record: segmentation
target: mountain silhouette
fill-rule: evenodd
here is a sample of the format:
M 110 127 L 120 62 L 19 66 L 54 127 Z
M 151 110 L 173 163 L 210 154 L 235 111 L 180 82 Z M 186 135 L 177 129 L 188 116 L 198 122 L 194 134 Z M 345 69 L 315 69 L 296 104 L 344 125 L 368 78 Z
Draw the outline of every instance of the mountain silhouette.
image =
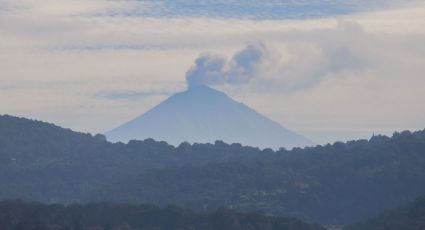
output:
M 142 140 L 148 138 L 166 141 L 171 144 L 177 145 L 185 141 L 192 143 L 209 143 L 219 140 L 230 143 L 240 143 L 244 145 L 254 146 L 264 148 L 268 147 L 276 149 L 282 147 L 288 148 L 308 146 L 314 144 L 306 138 L 283 127 L 279 124 L 271 120 L 245 105 L 235 101 L 222 92 L 216 90 L 203 85 L 191 87 L 186 91 L 175 94 L 142 115 L 110 131 L 105 134 L 110 141 L 119 141 L 126 142 L 133 139 L 137 139 Z

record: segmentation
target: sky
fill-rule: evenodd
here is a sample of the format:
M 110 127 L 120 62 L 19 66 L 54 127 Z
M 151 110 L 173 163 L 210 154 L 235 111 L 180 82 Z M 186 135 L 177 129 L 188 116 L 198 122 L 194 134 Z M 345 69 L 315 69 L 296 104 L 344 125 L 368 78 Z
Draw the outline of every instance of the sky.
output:
M 162 1 L 108 0 L 0 0 L 0 113 L 47 121 L 73 130 L 94 133 L 103 133 L 145 112 L 169 96 L 194 84 L 208 84 L 285 126 L 309 138 L 318 144 L 370 137 L 374 134 L 391 134 L 395 131 L 410 130 L 421 130 L 425 128 L 425 1 L 409 0 L 346 0 L 318 0 L 258 1 L 250 0 L 214 1 L 206 0 L 200 1 L 166 0 Z

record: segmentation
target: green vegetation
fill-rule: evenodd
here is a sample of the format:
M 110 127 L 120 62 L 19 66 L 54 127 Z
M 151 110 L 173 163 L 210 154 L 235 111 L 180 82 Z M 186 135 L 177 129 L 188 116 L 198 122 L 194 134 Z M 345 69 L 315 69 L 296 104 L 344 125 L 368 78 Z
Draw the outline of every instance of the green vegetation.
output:
M 46 123 L 8 116 L 0 116 L 0 199 L 22 199 L 53 203 L 96 202 L 110 201 L 141 204 L 150 203 L 161 206 L 172 204 L 200 211 L 212 211 L 222 207 L 244 212 L 261 211 L 271 215 L 294 216 L 314 223 L 348 225 L 370 218 L 388 208 L 393 208 L 408 202 L 425 193 L 425 131 L 395 133 L 392 137 L 375 136 L 368 140 L 361 140 L 302 149 L 272 151 L 232 144 L 228 144 L 218 141 L 214 144 L 192 144 L 184 143 L 177 147 L 149 139 L 142 141 L 131 141 L 127 144 L 107 142 L 103 136 L 78 133 Z
M 345 228 L 348 230 L 401 230 L 399 229 L 408 230 L 421 230 L 425 229 L 425 197 L 421 197 L 405 206 L 393 210 L 387 211 L 380 215 L 366 222 L 360 224 L 354 225 L 353 227 Z
M 28 203 L 17 201 L 5 201 L 0 203 L 0 225 L 2 230 L 96 230 L 205 230 L 320 230 L 325 229 L 317 225 L 311 225 L 295 219 L 283 218 L 266 216 L 259 213 L 246 213 L 244 214 L 225 209 L 221 209 L 211 213 L 196 213 L 192 211 L 172 206 L 161 208 L 149 205 L 123 205 L 103 203 L 80 205 L 70 205 L 66 206 L 56 204 L 48 205 L 36 203 Z

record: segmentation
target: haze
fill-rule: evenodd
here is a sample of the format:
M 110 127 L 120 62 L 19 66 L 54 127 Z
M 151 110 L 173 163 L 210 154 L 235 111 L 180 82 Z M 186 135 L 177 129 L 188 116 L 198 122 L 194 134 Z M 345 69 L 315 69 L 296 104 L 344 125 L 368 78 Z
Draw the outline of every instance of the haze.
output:
M 90 1 L 52 0 L 0 0 L 0 114 L 9 114 L 49 121 L 76 130 L 94 133 L 102 133 L 138 116 L 174 93 L 185 90 L 187 86 L 186 80 L 200 72 L 204 76 L 213 76 L 215 80 L 202 79 L 203 83 L 220 90 L 276 121 L 318 143 L 369 137 L 374 133 L 389 134 L 397 130 L 416 130 L 425 128 L 425 76 L 425 5 L 420 1 L 391 0 L 387 1 L 329 1 L 321 0 L 307 3 L 292 1 L 282 4 L 278 2 L 264 3 L 234 1 L 230 3 L 203 1 L 188 9 L 184 2 L 164 1 L 117 1 L 95 0 Z

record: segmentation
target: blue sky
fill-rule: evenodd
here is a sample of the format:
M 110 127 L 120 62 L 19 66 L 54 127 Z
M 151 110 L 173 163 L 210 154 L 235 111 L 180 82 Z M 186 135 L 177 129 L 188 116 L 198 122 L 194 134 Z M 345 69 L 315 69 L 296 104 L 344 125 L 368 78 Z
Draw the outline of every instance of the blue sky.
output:
M 236 84 L 232 80 L 214 86 L 285 126 L 301 133 L 318 143 L 369 137 L 374 133 L 390 134 L 397 130 L 425 128 L 424 80 L 425 64 L 425 2 L 412 0 L 342 1 L 319 0 L 315 1 L 181 1 L 37 0 L 0 0 L 0 113 L 16 115 L 44 120 L 77 130 L 95 133 L 104 132 L 146 111 L 170 95 L 186 88 L 185 78 L 188 70 L 194 67 L 195 60 L 203 55 L 214 57 L 225 63 L 217 73 L 225 75 L 231 73 L 245 74 L 235 62 L 234 56 L 251 46 L 262 44 L 261 55 L 250 67 L 249 78 Z

